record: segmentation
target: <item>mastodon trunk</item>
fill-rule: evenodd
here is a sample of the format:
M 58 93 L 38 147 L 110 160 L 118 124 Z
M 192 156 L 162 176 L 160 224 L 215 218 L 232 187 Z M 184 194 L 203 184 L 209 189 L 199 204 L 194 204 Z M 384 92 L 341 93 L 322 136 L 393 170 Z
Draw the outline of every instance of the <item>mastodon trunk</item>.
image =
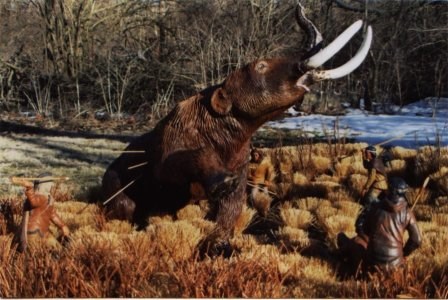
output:
M 306 38 L 304 43 L 305 47 L 304 48 L 304 52 L 302 55 L 301 59 L 304 60 L 310 57 L 316 53 L 322 48 L 323 42 L 323 38 L 321 34 L 313 23 L 305 16 L 304 8 L 299 2 L 295 11 L 295 15 L 297 22 L 300 27 L 306 34 Z

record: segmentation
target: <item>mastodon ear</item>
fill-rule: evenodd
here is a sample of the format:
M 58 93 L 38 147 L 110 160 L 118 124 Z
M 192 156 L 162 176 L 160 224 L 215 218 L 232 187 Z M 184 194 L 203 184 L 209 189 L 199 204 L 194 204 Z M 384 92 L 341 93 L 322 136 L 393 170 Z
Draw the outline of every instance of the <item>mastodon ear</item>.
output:
M 211 100 L 211 106 L 214 111 L 220 115 L 225 115 L 229 113 L 232 107 L 232 104 L 230 100 L 227 96 L 224 89 L 220 87 L 220 88 L 216 89 L 213 94 Z

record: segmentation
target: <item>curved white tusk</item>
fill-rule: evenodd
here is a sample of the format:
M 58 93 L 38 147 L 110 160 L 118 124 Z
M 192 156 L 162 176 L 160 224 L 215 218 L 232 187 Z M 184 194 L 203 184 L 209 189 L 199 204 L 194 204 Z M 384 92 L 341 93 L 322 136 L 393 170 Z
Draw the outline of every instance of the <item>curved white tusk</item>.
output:
M 330 70 L 326 70 L 318 71 L 312 70 L 311 73 L 312 78 L 316 81 L 327 79 L 336 79 L 345 76 L 353 71 L 363 62 L 367 55 L 372 41 L 372 30 L 371 26 L 368 26 L 366 35 L 361 46 L 353 58 L 343 65 L 337 68 Z
M 319 67 L 327 61 L 337 53 L 360 29 L 363 23 L 362 19 L 355 22 L 342 33 L 332 42 L 326 47 L 308 59 L 305 63 L 305 65 L 313 69 Z

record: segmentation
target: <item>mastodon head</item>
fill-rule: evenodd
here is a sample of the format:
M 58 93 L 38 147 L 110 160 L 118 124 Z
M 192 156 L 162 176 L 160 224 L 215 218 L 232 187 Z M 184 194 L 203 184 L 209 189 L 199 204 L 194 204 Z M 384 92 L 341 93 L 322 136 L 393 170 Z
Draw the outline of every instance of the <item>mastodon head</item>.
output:
M 354 71 L 366 58 L 372 41 L 372 29 L 369 25 L 363 33 L 364 39 L 358 51 L 348 62 L 337 68 L 329 70 L 319 69 L 322 65 L 339 52 L 363 26 L 363 21 L 359 20 L 354 23 L 343 32 L 325 48 L 315 51 L 320 43 L 321 35 L 316 28 L 303 14 L 299 6 L 298 13 L 298 21 L 302 28 L 307 27 L 308 35 L 312 36 L 311 47 L 306 53 L 318 52 L 312 55 L 300 58 L 281 58 L 259 59 L 230 74 L 221 86 L 215 90 L 211 99 L 211 107 L 219 114 L 224 115 L 231 114 L 245 120 L 251 120 L 258 125 L 268 120 L 289 107 L 301 101 L 311 85 L 316 82 L 327 79 L 336 79 L 347 75 Z

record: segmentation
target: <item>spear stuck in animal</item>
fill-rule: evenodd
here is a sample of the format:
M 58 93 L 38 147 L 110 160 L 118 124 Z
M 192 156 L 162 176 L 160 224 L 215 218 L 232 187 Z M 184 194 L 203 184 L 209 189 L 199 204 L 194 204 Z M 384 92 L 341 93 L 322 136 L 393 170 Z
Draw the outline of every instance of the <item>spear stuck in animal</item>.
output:
M 129 167 L 128 166 L 128 170 L 129 170 L 143 166 L 147 164 L 148 164 L 148 162 L 144 162 L 142 163 L 138 163 L 140 164 L 133 165 Z
M 114 194 L 102 203 L 104 204 L 102 205 L 106 205 L 109 202 L 120 193 L 123 191 L 136 181 L 139 178 L 137 178 L 135 179 L 130 182 L 125 186 L 121 189 L 119 190 Z

